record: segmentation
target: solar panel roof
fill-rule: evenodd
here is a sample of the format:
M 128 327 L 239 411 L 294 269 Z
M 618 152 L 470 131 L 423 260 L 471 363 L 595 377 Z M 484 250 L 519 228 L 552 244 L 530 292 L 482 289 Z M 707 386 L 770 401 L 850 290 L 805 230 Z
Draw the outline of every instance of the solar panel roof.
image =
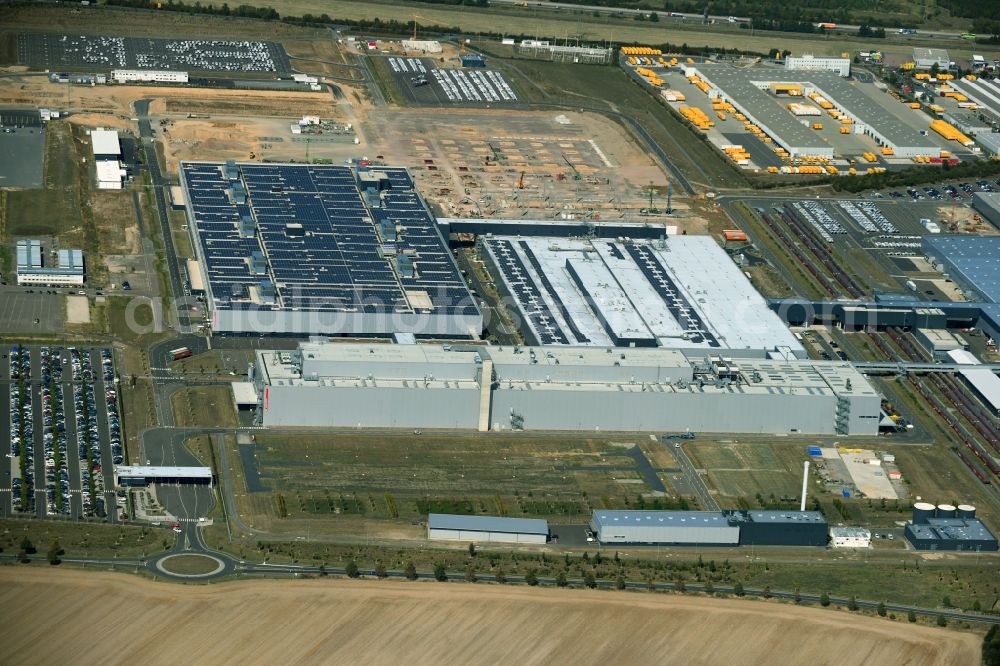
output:
M 182 162 L 182 174 L 213 305 L 218 309 L 275 309 L 394 313 L 425 312 L 471 314 L 477 310 L 445 243 L 405 168 L 275 164 L 238 164 L 238 172 L 228 174 L 223 163 Z M 249 260 L 258 252 L 265 260 Z M 385 174 L 374 178 L 360 174 Z

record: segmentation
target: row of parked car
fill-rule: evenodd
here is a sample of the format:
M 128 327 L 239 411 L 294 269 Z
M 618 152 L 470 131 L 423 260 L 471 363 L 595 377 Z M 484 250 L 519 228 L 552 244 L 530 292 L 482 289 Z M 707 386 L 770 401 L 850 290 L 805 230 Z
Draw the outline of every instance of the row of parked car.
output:
M 101 354 L 102 372 L 105 383 L 106 404 L 113 464 L 123 464 L 123 448 L 121 442 L 121 428 L 116 389 L 108 387 L 112 384 L 114 377 L 113 358 L 110 350 L 102 349 Z
M 47 512 L 53 515 L 70 515 L 70 494 L 67 451 L 67 438 L 63 400 L 63 387 L 58 383 L 51 382 L 54 373 L 58 380 L 62 374 L 61 350 L 42 346 L 40 350 L 40 369 L 43 382 L 40 390 L 43 425 L 42 431 L 45 466 L 45 481 Z
M 14 511 L 33 512 L 35 507 L 34 480 L 34 463 L 33 410 L 31 392 L 25 389 L 21 382 L 11 385 L 10 396 L 10 455 L 20 457 L 22 475 L 12 480 L 12 504 Z M 31 379 L 31 361 L 29 349 L 14 344 L 9 351 L 9 366 L 11 379 Z M 27 490 L 27 502 L 23 497 L 25 486 Z
M 90 355 L 71 347 L 71 362 L 74 379 L 78 377 L 83 381 L 74 385 L 74 400 L 77 431 L 79 460 L 82 482 L 81 495 L 84 515 L 89 516 L 97 515 L 103 517 L 103 498 L 104 486 L 100 432 L 93 381 L 93 372 Z

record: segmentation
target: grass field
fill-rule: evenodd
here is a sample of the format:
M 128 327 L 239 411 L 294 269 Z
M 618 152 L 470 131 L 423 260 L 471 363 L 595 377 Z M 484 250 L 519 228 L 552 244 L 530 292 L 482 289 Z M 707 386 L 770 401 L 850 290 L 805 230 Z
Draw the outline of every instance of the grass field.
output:
M 80 182 L 87 175 L 87 167 L 80 162 L 70 125 L 65 122 L 50 122 L 46 131 L 44 163 L 44 188 L 35 190 L 20 190 L 8 192 L 5 226 L 8 236 L 36 236 L 59 235 L 68 247 L 83 241 L 83 210 Z
M 585 523 L 593 508 L 624 508 L 637 505 L 639 495 L 649 492 L 627 450 L 636 440 L 611 441 L 597 438 L 534 438 L 491 436 L 471 438 L 454 435 L 323 435 L 258 433 L 255 452 L 262 484 L 272 490 L 267 493 L 248 493 L 241 499 L 241 513 L 279 529 L 282 523 L 309 520 L 339 531 L 338 522 L 389 521 L 404 525 L 431 512 L 542 517 L 565 522 Z M 231 455 L 230 465 L 240 465 L 237 452 Z
M 706 470 L 705 480 L 723 507 L 797 507 L 801 488 L 802 462 L 806 460 L 805 443 L 745 442 L 713 442 L 698 439 L 685 444 L 685 450 L 697 468 Z M 894 454 L 911 496 L 921 496 L 935 502 L 970 503 L 980 508 L 979 514 L 989 525 L 996 525 L 996 509 L 977 482 L 961 468 L 961 463 L 953 458 L 945 445 L 892 444 L 889 439 L 875 445 L 876 450 Z M 822 489 L 813 473 L 810 484 L 810 507 L 815 498 L 831 523 L 845 520 L 838 506 L 846 511 L 852 523 L 870 527 L 892 527 L 897 521 L 909 519 L 911 499 L 884 502 L 862 498 L 842 498 Z
M 156 553 L 164 549 L 163 539 L 173 543 L 173 534 L 163 530 L 153 530 L 148 528 L 116 526 L 104 524 L 54 521 L 0 519 L 0 547 L 5 554 L 17 553 L 23 538 L 27 537 L 39 553 L 45 553 L 54 539 L 58 540 L 60 545 L 66 552 L 63 557 L 82 556 L 108 556 L 116 554 L 121 557 Z
M 174 415 L 175 424 L 180 427 L 213 426 L 234 426 L 238 424 L 231 391 L 228 386 L 199 386 L 179 390 L 170 397 Z

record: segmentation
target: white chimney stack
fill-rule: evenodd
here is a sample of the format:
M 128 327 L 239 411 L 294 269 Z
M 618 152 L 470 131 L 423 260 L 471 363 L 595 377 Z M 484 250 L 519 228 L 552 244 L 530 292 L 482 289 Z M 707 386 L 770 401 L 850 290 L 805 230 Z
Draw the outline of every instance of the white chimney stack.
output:
M 800 511 L 806 511 L 806 500 L 809 468 L 811 463 L 807 460 L 804 463 L 804 468 L 801 494 Z

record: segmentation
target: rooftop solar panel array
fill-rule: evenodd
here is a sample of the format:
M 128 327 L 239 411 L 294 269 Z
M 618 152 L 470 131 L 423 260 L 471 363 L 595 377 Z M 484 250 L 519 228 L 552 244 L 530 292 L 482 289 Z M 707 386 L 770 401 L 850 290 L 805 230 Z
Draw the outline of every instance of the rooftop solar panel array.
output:
M 553 317 L 539 289 L 529 275 L 527 269 L 509 240 L 490 239 L 486 241 L 490 246 L 497 261 L 499 270 L 503 273 L 505 280 L 524 312 L 541 345 L 562 344 L 569 344 L 569 340 L 558 323 Z
M 626 250 L 663 300 L 670 312 L 686 331 L 689 335 L 689 340 L 695 343 L 707 342 L 710 347 L 720 347 L 719 342 L 709 330 L 697 312 L 680 290 L 664 267 L 650 248 L 633 244 L 626 246 Z
M 224 164 L 184 162 L 182 170 L 214 307 L 221 309 L 276 309 L 343 312 L 473 314 L 477 311 L 448 250 L 404 168 L 378 167 L 367 172 L 375 177 L 362 183 L 358 170 L 346 166 L 242 164 L 229 175 Z M 254 270 L 249 259 L 255 251 L 264 255 L 266 271 Z M 382 221 L 397 228 L 393 238 L 382 238 Z M 271 284 L 275 289 L 273 304 L 267 294 Z

